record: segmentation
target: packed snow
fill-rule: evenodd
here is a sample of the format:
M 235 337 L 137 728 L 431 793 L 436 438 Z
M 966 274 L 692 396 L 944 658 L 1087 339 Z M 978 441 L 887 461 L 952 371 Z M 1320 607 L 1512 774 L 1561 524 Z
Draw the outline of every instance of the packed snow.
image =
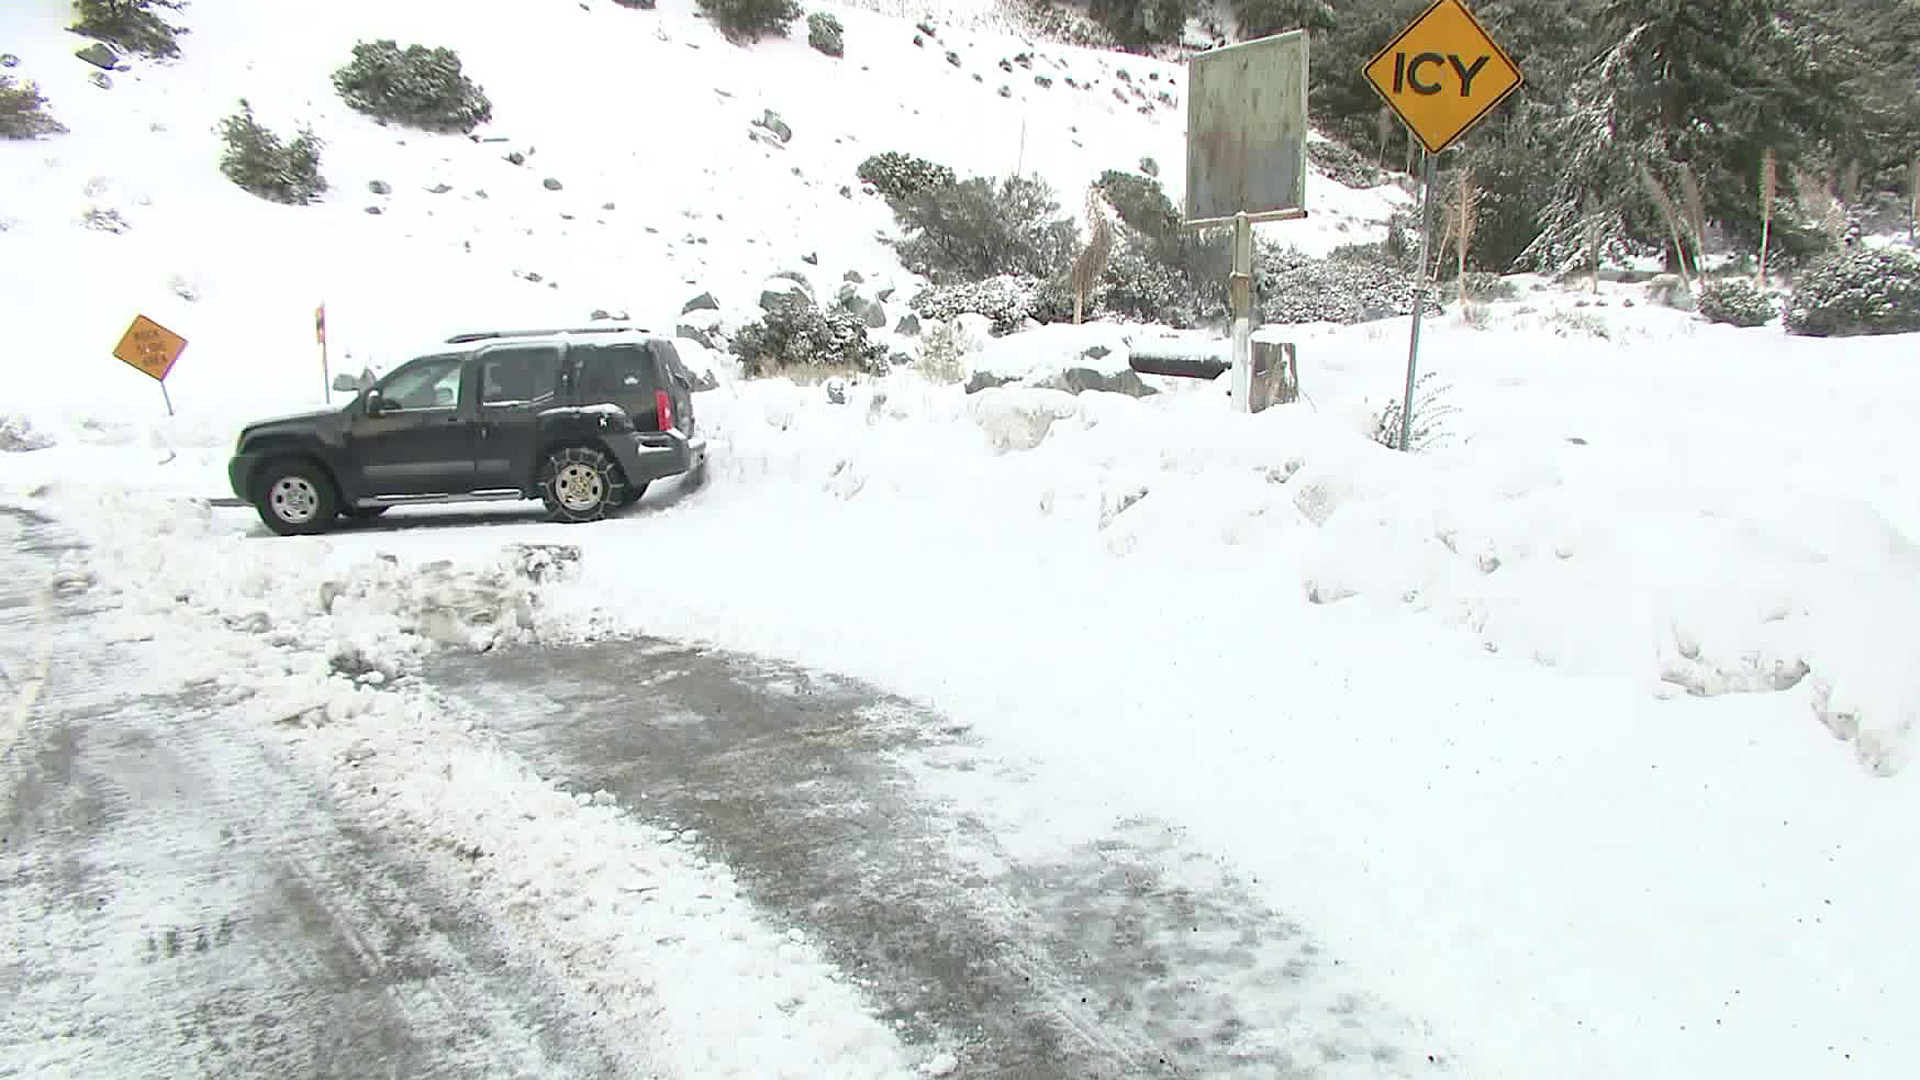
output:
M 1396 455 L 1368 437 L 1404 377 L 1408 321 L 1267 329 L 1299 345 L 1303 400 L 1250 417 L 1230 413 L 1221 383 L 1148 378 L 1148 397 L 1041 386 L 1066 363 L 1119 373 L 1131 349 L 1204 353 L 1220 344 L 1144 327 L 1059 327 L 980 342 L 963 366 L 1016 381 L 971 395 L 908 370 L 855 383 L 841 405 L 818 387 L 731 377 L 695 401 L 713 458 L 698 490 L 665 483 L 617 520 L 557 526 L 509 504 L 491 527 L 451 528 L 422 508 L 320 539 L 269 538 L 249 509 L 214 506 L 238 423 L 322 398 L 311 310 L 326 301 L 337 371 L 398 362 L 414 344 L 484 323 L 542 325 L 610 307 L 663 327 L 702 290 L 739 320 L 774 270 L 913 288 L 880 239 L 893 223 L 851 176 L 867 153 L 902 148 L 972 171 L 1041 170 L 1069 204 L 1098 170 L 1154 156 L 1178 199 L 1182 112 L 1102 104 L 1114 67 L 1184 84 L 1179 65 L 1045 45 L 1040 50 L 1100 83 L 1080 97 L 1020 81 L 1001 99 L 994 60 L 1031 46 L 978 29 L 917 49 L 906 21 L 845 9 L 847 60 L 769 40 L 745 63 L 680 0 L 652 12 L 565 3 L 535 23 L 449 3 L 340 0 L 287 34 L 256 4 L 196 0 L 179 64 L 136 64 L 106 92 L 87 85 L 59 4 L 7 12 L 0 25 L 73 134 L 0 149 L 17 193 L 6 208 L 0 310 L 9 375 L 0 486 L 82 531 L 93 547 L 74 567 L 124 599 L 109 633 L 181 635 L 177 667 L 127 675 L 167 686 L 212 679 L 295 739 L 346 800 L 393 829 L 489 855 L 470 884 L 648 1059 L 682 1076 L 964 1074 L 964 1060 L 913 1061 L 821 953 L 749 908 L 722 867 L 629 808 L 545 782 L 404 676 L 421 653 L 643 631 L 814 664 L 932 703 L 1038 773 L 1072 779 L 1035 815 L 1159 815 L 1235 866 L 1455 1050 L 1463 1076 L 1519 1078 L 1901 1076 L 1920 1055 L 1920 942 L 1908 928 L 1920 897 L 1911 851 L 1920 676 L 1920 457 L 1914 336 L 1824 342 L 1704 324 L 1622 284 L 1588 295 L 1521 278 L 1517 298 L 1429 320 L 1420 357 L 1452 408 L 1431 451 Z M 495 101 L 497 144 L 383 129 L 345 110 L 324 84 L 355 38 L 377 33 L 453 45 Z M 326 138 L 334 192 L 321 207 L 272 208 L 223 183 L 208 126 L 244 94 L 276 129 L 310 119 Z M 1314 174 L 1307 221 L 1262 230 L 1311 250 L 1357 238 L 1406 198 L 1396 187 L 1352 192 Z M 165 418 L 154 385 L 105 354 L 136 310 L 188 336 Z M 746 132 L 770 107 L 797 133 L 777 151 Z M 121 209 L 125 236 L 77 225 L 87 205 Z

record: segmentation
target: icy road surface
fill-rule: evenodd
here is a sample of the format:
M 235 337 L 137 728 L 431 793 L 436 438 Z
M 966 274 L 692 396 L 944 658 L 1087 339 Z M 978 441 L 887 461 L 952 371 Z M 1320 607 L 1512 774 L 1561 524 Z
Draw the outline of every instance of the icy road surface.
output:
M 861 986 L 904 1042 L 930 1056 L 949 1053 L 968 1078 L 1385 1078 L 1455 1074 L 1418 1025 L 1393 1014 L 1343 978 L 1339 958 L 1318 949 L 1309 930 L 1263 908 L 1228 872 L 1159 823 L 1134 819 L 1060 820 L 1051 782 L 988 759 L 944 719 L 857 683 L 765 661 L 649 640 L 619 640 L 578 647 L 521 648 L 442 657 L 425 677 L 544 776 L 578 791 L 608 790 L 653 823 L 682 830 L 682 841 L 731 868 L 747 898 L 812 941 Z
M 592 1032 L 572 1018 L 540 974 L 517 961 L 459 897 L 437 892 L 403 841 L 357 831 L 267 734 L 250 731 L 208 695 L 149 697 L 123 689 L 132 670 L 167 661 L 164 641 L 103 641 L 90 625 L 87 583 L 55 578 L 55 561 L 68 541 L 41 519 L 0 508 L 0 1077 L 222 1078 L 576 1078 L 620 1075 Z

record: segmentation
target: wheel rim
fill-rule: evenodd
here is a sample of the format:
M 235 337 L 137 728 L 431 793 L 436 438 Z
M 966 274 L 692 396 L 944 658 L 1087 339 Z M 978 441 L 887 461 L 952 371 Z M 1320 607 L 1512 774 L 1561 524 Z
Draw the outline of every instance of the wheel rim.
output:
M 556 483 L 557 498 L 566 509 L 573 512 L 589 512 L 601 504 L 605 494 L 605 484 L 598 470 L 580 463 L 570 463 L 559 471 Z
M 273 484 L 269 494 L 269 503 L 275 516 L 282 521 L 292 525 L 303 525 L 313 520 L 318 510 L 319 494 L 315 486 L 305 478 L 289 476 L 280 478 Z

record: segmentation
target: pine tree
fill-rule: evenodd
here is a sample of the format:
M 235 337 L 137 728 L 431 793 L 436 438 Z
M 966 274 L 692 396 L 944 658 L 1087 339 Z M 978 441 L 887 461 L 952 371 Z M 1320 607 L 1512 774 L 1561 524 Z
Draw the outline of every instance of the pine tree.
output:
M 1817 147 L 1850 131 L 1851 119 L 1833 66 L 1851 55 L 1812 25 L 1794 0 L 1606 0 L 1599 13 L 1596 39 L 1609 42 L 1580 73 L 1573 88 L 1573 108 L 1557 129 L 1563 142 L 1562 169 L 1542 217 L 1543 231 L 1526 260 L 1539 268 L 1560 268 L 1579 251 L 1579 206 L 1584 196 L 1606 203 L 1614 233 L 1650 245 L 1664 224 L 1632 195 L 1638 162 L 1667 162 L 1692 168 L 1700 185 L 1704 215 L 1737 242 L 1756 246 L 1763 226 L 1747 187 L 1765 146 Z

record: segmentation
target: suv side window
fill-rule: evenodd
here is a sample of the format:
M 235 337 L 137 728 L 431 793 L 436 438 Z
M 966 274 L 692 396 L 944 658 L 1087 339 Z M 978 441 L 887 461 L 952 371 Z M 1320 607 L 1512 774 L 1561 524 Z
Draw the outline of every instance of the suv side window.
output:
M 397 370 L 378 386 L 382 399 L 389 410 L 453 409 L 457 404 L 462 362 L 462 357 L 456 355 L 424 357 L 411 361 Z
M 551 404 L 555 400 L 559 378 L 561 356 L 559 348 L 551 345 L 523 346 L 490 349 L 483 353 L 474 367 L 480 381 L 479 401 L 482 407 L 539 406 Z
M 654 360 L 644 345 L 630 343 L 612 344 L 574 345 L 573 351 L 582 355 L 584 360 L 579 383 L 579 392 L 582 400 L 589 403 L 616 402 L 641 396 L 650 397 L 658 388 Z

